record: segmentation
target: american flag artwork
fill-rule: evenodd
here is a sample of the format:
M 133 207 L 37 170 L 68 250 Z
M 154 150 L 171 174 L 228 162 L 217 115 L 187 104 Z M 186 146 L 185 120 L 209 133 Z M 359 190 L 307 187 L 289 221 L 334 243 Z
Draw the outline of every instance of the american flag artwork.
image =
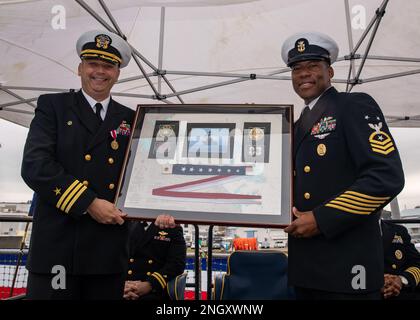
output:
M 291 134 L 281 108 L 273 107 L 259 109 L 254 106 L 238 106 L 232 109 L 232 113 L 222 105 L 218 108 L 197 106 L 165 106 L 159 107 L 152 106 L 142 110 L 144 117 L 139 117 L 135 127 L 137 135 L 133 135 L 128 157 L 124 183 L 118 203 L 123 204 L 119 207 L 135 217 L 153 217 L 157 214 L 168 213 L 179 219 L 187 221 L 203 221 L 217 223 L 231 222 L 237 219 L 254 223 L 265 223 L 270 221 L 283 210 L 287 211 L 290 197 L 289 184 L 289 162 L 286 150 L 290 150 L 289 138 Z M 198 109 L 193 112 L 188 108 Z
M 196 176 L 209 175 L 210 177 L 193 180 L 187 182 L 160 187 L 152 189 L 152 195 L 173 198 L 184 201 L 195 201 L 219 203 L 235 203 L 242 204 L 251 203 L 256 204 L 261 203 L 262 195 L 254 194 L 244 194 L 220 192 L 204 192 L 196 191 L 209 187 L 220 186 L 243 177 L 252 172 L 252 166 L 224 166 L 202 165 L 192 165 L 174 164 L 171 169 L 168 165 L 164 170 L 167 174 L 182 175 L 189 175 Z

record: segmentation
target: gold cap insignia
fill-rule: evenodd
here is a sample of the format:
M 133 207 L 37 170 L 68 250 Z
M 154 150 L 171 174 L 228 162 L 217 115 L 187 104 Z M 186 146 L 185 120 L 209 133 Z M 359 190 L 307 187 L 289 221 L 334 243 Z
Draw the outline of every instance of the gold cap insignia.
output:
M 96 47 L 101 48 L 107 50 L 112 41 L 110 37 L 104 34 L 100 34 L 95 37 Z
M 299 53 L 301 53 L 305 51 L 306 49 L 305 43 L 302 39 L 301 41 L 298 41 L 296 46 Z

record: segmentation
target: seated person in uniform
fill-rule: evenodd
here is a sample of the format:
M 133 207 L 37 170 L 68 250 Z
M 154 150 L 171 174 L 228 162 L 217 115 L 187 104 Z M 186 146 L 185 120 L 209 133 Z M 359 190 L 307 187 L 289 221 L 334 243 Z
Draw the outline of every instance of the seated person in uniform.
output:
M 381 225 L 384 253 L 384 285 L 382 292 L 384 299 L 420 299 L 420 254 L 411 242 L 411 238 L 407 230 L 404 226 L 383 220 L 381 220 Z
M 170 223 L 164 221 L 165 217 L 159 216 L 155 223 L 149 223 L 138 221 L 130 221 L 130 234 L 129 247 L 130 257 L 128 263 L 128 269 L 124 292 L 124 298 L 128 300 L 163 300 L 168 298 L 166 289 L 167 283 L 178 275 L 183 273 L 185 268 L 186 254 L 186 245 L 182 227 L 178 225 L 174 227 L 173 217 L 167 215 L 166 217 Z

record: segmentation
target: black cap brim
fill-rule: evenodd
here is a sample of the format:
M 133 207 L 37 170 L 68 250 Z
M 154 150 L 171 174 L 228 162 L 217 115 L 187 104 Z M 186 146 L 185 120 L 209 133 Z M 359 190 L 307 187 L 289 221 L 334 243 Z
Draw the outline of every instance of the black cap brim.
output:
M 311 60 L 322 61 L 326 61 L 330 66 L 331 62 L 329 57 L 322 56 L 315 54 L 302 54 L 297 56 L 296 56 L 289 60 L 287 66 L 290 67 L 294 65 L 294 64 L 298 62 Z

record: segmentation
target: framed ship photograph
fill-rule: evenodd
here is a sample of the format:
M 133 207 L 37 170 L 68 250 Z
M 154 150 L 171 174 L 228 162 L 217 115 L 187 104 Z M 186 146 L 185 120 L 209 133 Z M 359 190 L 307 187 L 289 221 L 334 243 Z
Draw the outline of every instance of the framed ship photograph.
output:
M 178 223 L 207 224 L 241 226 L 284 227 L 291 223 L 292 189 L 292 139 L 293 105 L 183 105 L 138 105 L 131 132 L 130 141 L 126 154 L 115 201 L 117 207 L 133 219 L 154 220 L 159 214 L 171 214 Z

